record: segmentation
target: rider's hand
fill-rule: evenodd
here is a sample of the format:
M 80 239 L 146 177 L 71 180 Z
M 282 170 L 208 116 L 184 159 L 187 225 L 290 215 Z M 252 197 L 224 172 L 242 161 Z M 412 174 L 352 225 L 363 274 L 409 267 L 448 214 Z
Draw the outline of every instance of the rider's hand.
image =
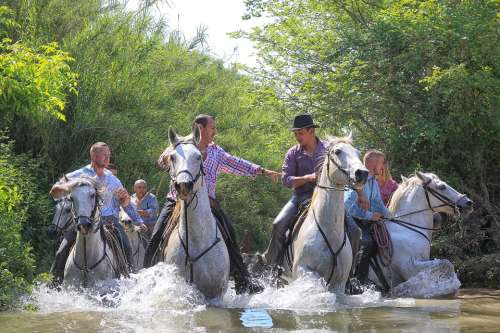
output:
M 371 219 L 373 221 L 377 221 L 381 220 L 381 214 L 377 212 L 374 212 Z
M 304 177 L 308 182 L 315 183 L 316 181 L 316 173 L 312 173 L 310 174 L 304 176 Z
M 370 208 L 370 203 L 362 190 L 358 191 L 357 192 L 357 201 L 360 208 L 366 211 Z
M 278 182 L 281 177 L 281 173 L 276 172 L 272 170 L 264 169 L 263 170 L 263 174 L 274 182 Z
M 141 232 L 146 232 L 148 231 L 148 227 L 143 223 L 139 224 L 138 227 L 139 227 Z
M 61 185 L 60 185 L 54 184 L 56 185 L 53 185 L 49 193 L 55 199 L 57 199 L 61 197 L 65 192 L 65 191 Z
M 122 187 L 114 191 L 122 207 L 126 207 L 129 205 L 130 201 L 130 197 L 126 189 Z
M 137 210 L 138 214 L 142 217 L 149 217 L 149 213 L 145 210 Z

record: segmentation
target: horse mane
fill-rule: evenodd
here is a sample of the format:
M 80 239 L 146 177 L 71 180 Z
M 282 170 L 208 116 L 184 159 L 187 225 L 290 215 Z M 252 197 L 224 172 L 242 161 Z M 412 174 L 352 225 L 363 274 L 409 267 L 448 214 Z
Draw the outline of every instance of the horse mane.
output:
M 96 178 L 88 175 L 82 175 L 78 177 L 73 179 L 68 180 L 60 185 L 62 186 L 64 191 L 70 193 L 73 188 L 78 186 L 87 185 L 91 186 L 95 189 L 97 194 L 101 196 L 104 191 L 104 189 L 101 182 Z M 65 178 L 64 177 L 60 180 L 64 180 Z
M 401 200 L 407 193 L 409 191 L 423 184 L 423 181 L 417 176 L 414 174 L 409 176 L 409 178 L 404 179 L 402 183 L 398 187 L 396 191 L 393 194 L 389 204 L 388 208 L 391 212 L 395 212 Z M 425 174 L 435 180 L 439 180 L 439 177 L 437 175 L 430 173 Z

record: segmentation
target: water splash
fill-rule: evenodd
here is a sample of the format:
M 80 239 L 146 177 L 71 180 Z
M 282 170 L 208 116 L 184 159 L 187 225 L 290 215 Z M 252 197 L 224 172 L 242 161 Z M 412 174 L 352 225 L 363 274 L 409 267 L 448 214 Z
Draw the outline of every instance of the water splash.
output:
M 132 274 L 130 278 L 103 282 L 94 289 L 84 291 L 71 288 L 64 288 L 60 291 L 52 290 L 43 285 L 38 287 L 27 301 L 36 304 L 39 308 L 41 313 L 82 311 L 86 311 L 135 313 L 142 316 L 149 316 L 153 313 L 186 314 L 193 314 L 207 309 L 206 301 L 203 295 L 195 288 L 184 281 L 174 266 L 161 263 L 151 268 L 145 269 L 136 274 Z M 400 307 L 406 307 L 415 305 L 414 299 L 384 299 L 379 292 L 368 290 L 361 295 L 353 296 L 337 296 L 329 291 L 323 280 L 311 274 L 306 274 L 302 277 L 292 282 L 284 288 L 278 289 L 267 285 L 262 293 L 254 295 L 236 295 L 233 288 L 234 284 L 230 282 L 228 291 L 216 307 L 231 308 L 281 310 L 288 310 L 302 314 L 331 312 L 348 308 L 389 306 Z

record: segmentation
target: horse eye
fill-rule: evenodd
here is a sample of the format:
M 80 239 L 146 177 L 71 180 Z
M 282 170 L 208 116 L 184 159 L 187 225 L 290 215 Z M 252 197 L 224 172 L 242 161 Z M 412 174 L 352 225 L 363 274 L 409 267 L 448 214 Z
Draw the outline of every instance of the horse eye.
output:
M 340 150 L 342 149 L 336 148 L 334 151 L 334 152 L 336 155 L 340 155 L 342 151 Z
M 201 155 L 198 155 L 197 158 L 197 160 L 201 160 Z
M 170 159 L 173 164 L 175 161 L 175 155 L 170 155 Z
M 436 187 L 440 190 L 445 190 L 446 189 L 446 185 L 444 184 L 440 184 Z

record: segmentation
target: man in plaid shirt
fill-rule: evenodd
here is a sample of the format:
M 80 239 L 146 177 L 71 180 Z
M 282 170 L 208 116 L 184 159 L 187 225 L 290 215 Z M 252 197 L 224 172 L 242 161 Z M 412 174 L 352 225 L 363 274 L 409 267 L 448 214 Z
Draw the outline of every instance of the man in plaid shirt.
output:
M 265 169 L 260 166 L 240 158 L 232 156 L 219 146 L 212 142 L 217 132 L 215 119 L 208 115 L 198 115 L 193 122 L 193 126 L 200 126 L 201 139 L 198 147 L 203 157 L 204 179 L 207 185 L 212 211 L 217 220 L 225 241 L 229 253 L 231 265 L 231 272 L 235 280 L 236 292 L 241 293 L 247 291 L 251 292 L 256 292 L 260 291 L 262 287 L 252 281 L 242 258 L 236 238 L 235 232 L 230 220 L 221 208 L 219 203 L 216 199 L 215 191 L 217 178 L 220 173 L 226 173 L 236 175 L 254 177 L 258 175 L 263 175 L 276 182 L 282 176 L 274 171 Z M 176 191 L 174 186 L 170 186 L 170 190 L 165 204 L 156 223 L 151 240 L 145 255 L 144 266 L 149 267 L 154 264 L 153 256 L 159 246 L 164 229 L 175 205 L 176 197 Z M 158 161 L 159 166 L 165 170 L 168 166 L 164 163 L 168 148 L 161 155 Z

